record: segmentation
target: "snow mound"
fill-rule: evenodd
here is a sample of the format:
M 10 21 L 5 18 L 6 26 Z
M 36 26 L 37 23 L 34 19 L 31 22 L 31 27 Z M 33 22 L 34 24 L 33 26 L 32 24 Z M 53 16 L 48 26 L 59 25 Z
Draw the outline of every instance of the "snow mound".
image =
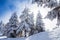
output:
M 49 38 L 48 32 L 40 32 L 40 33 L 33 35 L 25 39 L 28 40 L 51 40 L 51 38 Z

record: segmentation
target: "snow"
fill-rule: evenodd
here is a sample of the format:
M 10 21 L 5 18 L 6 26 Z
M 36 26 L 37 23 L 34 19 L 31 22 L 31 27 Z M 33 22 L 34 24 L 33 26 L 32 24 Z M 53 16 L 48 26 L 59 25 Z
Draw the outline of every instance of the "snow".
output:
M 4 39 L 0 39 L 3 40 L 25 40 L 25 38 L 6 38 Z
M 6 38 L 8 37 L 2 35 L 4 34 L 0 32 L 0 39 Z
M 60 40 L 60 27 L 57 27 L 53 29 L 49 34 L 50 38 L 53 40 Z
M 49 37 L 48 32 L 42 32 L 31 36 L 25 39 L 28 40 L 51 40 Z
M 22 37 L 24 38 L 10 38 L 0 39 L 3 40 L 51 40 L 49 37 L 48 32 L 41 32 L 39 33 L 38 33 L 26 38 Z
M 41 32 L 28 37 L 24 38 L 25 37 L 13 38 L 8 38 L 5 36 L 0 36 L 0 39 L 3 40 L 60 40 L 60 27 L 57 27 L 52 30 L 53 31 L 47 32 Z
M 0 36 L 0 39 L 8 38 L 6 36 Z

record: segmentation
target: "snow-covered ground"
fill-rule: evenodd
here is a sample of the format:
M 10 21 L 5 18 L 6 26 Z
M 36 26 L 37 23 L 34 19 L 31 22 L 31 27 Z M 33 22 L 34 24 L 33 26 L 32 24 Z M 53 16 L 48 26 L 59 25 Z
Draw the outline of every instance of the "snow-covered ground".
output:
M 48 32 L 42 32 L 31 36 L 25 39 L 28 40 L 51 40 L 49 37 Z
M 6 36 L 2 36 L 4 35 L 0 32 L 0 39 L 7 38 Z
M 10 38 L 0 39 L 3 40 L 51 40 L 49 37 L 48 32 L 40 32 L 42 33 L 38 33 L 26 38 Z
M 57 27 L 55 28 L 50 32 L 49 33 L 50 38 L 53 40 L 60 40 L 60 27 Z
M 6 36 L 0 36 L 0 39 L 8 38 Z
M 25 40 L 25 38 L 6 38 L 4 39 L 0 39 L 1 40 Z
M 26 38 L 22 37 L 24 38 L 5 38 L 4 36 L 0 37 L 0 40 L 60 40 L 60 27 L 57 27 L 52 30 L 53 31 L 47 32 L 42 32 L 38 33 Z

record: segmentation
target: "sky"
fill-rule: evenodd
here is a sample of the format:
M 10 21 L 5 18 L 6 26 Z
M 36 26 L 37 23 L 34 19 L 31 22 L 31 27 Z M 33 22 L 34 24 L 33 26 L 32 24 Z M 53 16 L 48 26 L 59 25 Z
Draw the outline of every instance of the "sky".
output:
M 23 9 L 25 5 L 26 5 L 30 4 L 28 2 L 30 1 L 28 0 L 0 0 L 0 22 L 2 20 L 3 21 L 7 21 L 3 23 L 6 23 L 12 14 L 14 12 L 18 12 L 19 15 Z M 28 3 L 29 4 L 27 4 L 27 3 Z
M 34 19 L 36 21 L 36 16 L 39 10 L 40 11 L 43 18 L 46 16 L 49 10 L 50 11 L 51 9 L 48 8 L 38 7 L 36 3 L 34 4 L 31 3 L 31 0 L 0 0 L 0 21 L 3 21 L 3 23 L 5 23 L 6 24 L 9 21 L 9 19 L 14 12 L 17 12 L 18 17 L 19 17 L 25 7 L 29 7 L 29 9 L 30 9 L 31 13 L 33 12 L 34 13 Z M 43 19 L 43 21 L 45 23 L 45 28 L 46 30 L 52 30 L 52 28 L 54 28 L 56 26 L 56 19 L 53 20 L 53 21 L 50 21 L 49 19 Z M 19 18 L 18 18 L 19 19 Z

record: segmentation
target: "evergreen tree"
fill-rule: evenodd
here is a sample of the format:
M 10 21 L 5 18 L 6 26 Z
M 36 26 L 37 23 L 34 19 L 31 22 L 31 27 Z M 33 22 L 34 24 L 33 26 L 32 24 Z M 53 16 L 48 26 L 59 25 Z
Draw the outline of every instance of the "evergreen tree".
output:
M 31 19 L 29 18 L 30 16 L 29 16 L 29 9 L 27 8 L 24 9 L 23 12 L 22 12 L 23 14 L 20 17 L 21 18 L 21 22 L 23 22 L 22 30 L 26 33 L 24 34 L 26 38 L 27 35 L 26 36 L 27 32 L 29 32 L 31 29 L 30 28 L 29 20 Z M 30 29 L 30 30 L 29 30 Z
M 57 24 L 59 27 L 60 23 L 60 5 L 59 7 L 60 3 L 60 0 L 56 1 L 58 0 L 35 0 L 31 2 L 35 3 L 35 2 L 39 5 L 43 5 L 43 3 L 45 7 L 48 7 L 52 9 L 50 12 L 48 12 L 47 16 L 44 18 L 48 18 L 52 20 L 55 18 L 57 18 Z
M 45 31 L 44 30 L 43 25 L 44 27 L 44 24 L 42 20 L 42 16 L 41 16 L 40 12 L 38 12 L 36 22 L 36 28 L 38 31 L 38 33 L 41 32 Z
M 4 29 L 5 27 L 4 31 L 4 35 L 8 37 L 10 36 L 9 33 L 10 31 L 8 30 L 12 27 L 10 27 L 10 23 L 9 22 L 5 25 Z
M 33 35 L 34 33 L 34 14 L 32 12 L 30 15 L 30 22 L 29 20 L 30 24 L 31 27 L 29 28 L 31 28 L 30 35 Z
M 59 6 L 55 8 L 49 12 L 48 13 L 46 17 L 44 18 L 50 18 L 48 19 L 52 20 L 56 18 L 57 18 L 57 24 L 59 27 L 60 23 L 60 9 L 59 11 L 60 7 L 60 6 Z
M 29 9 L 25 7 L 25 8 L 20 16 L 21 22 L 19 26 L 19 28 L 17 32 L 17 33 L 22 32 L 23 37 L 26 37 L 30 35 L 30 33 L 31 29 L 34 24 L 33 23 L 33 17 L 30 13 L 29 15 Z M 23 34 L 23 32 L 24 32 L 24 33 Z
M 4 25 L 2 21 L 0 23 L 0 33 L 4 34 L 2 33 L 4 33 Z
M 49 18 L 51 20 L 55 19 L 57 15 L 57 12 L 53 10 L 49 12 L 48 12 L 47 16 L 44 18 Z
M 51 8 L 54 7 L 58 6 L 58 4 L 57 0 L 32 0 L 32 3 L 36 3 L 35 2 L 39 5 L 38 6 L 41 5 L 39 6 L 43 6 L 43 3 L 45 8 L 46 6 Z
M 9 22 L 6 24 L 7 34 L 8 37 L 16 37 L 17 34 L 16 33 L 18 25 L 18 19 L 16 13 L 13 13 L 10 19 L 9 18 Z

